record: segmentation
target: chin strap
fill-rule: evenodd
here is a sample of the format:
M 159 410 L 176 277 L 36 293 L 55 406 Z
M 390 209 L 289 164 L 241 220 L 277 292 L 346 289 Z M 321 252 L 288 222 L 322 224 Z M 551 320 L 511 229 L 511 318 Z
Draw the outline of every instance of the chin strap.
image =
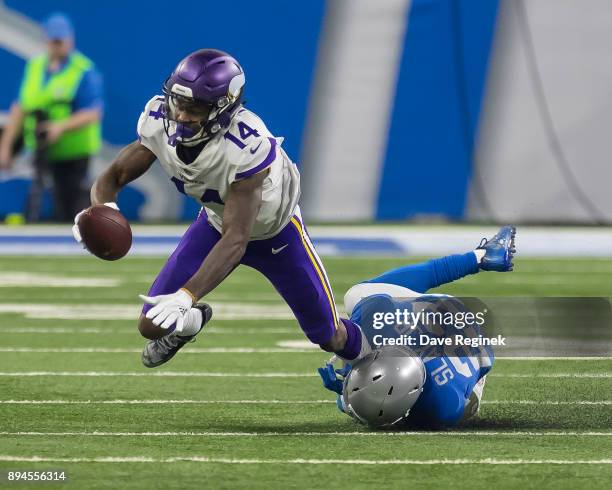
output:
M 219 111 L 209 122 L 204 125 L 204 131 L 210 135 L 214 135 L 221 130 L 228 128 L 234 115 L 242 104 L 242 100 L 240 96 L 236 101 L 219 110 Z
M 164 103 L 164 125 L 168 138 L 168 144 L 174 147 L 179 142 L 185 146 L 194 146 L 210 138 L 223 129 L 227 129 L 229 126 L 233 117 L 242 104 L 242 97 L 239 97 L 236 101 L 219 110 L 208 122 L 203 125 L 201 129 L 197 132 L 191 128 L 168 118 L 167 110 Z M 175 129 L 174 133 L 170 135 L 171 123 L 174 123 Z M 193 139 L 193 141 L 187 141 L 185 140 Z

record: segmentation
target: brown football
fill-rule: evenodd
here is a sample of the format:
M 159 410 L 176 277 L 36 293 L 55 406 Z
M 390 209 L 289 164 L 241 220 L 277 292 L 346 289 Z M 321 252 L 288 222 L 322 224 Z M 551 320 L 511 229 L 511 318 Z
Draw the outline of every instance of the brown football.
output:
M 78 224 L 83 243 L 90 252 L 99 258 L 110 261 L 119 259 L 125 256 L 131 247 L 132 241 L 132 232 L 129 224 L 123 215 L 118 211 L 106 205 L 96 205 L 89 208 L 80 216 Z

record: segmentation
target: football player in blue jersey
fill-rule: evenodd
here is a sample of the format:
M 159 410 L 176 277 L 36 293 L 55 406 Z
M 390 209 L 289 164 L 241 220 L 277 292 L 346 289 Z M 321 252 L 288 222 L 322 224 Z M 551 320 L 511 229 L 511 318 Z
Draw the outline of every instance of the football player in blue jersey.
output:
M 398 268 L 353 286 L 345 295 L 345 306 L 352 322 L 362 330 L 359 360 L 340 369 L 334 369 L 333 360 L 318 370 L 326 388 L 337 393 L 337 407 L 355 419 L 372 427 L 450 427 L 474 415 L 478 410 L 486 376 L 495 361 L 492 347 L 482 340 L 483 312 L 469 311 L 459 299 L 444 295 L 426 293 L 431 289 L 483 270 L 503 272 L 513 271 L 516 229 L 512 226 L 505 226 L 490 240 L 483 239 L 477 249 L 462 255 L 452 255 Z

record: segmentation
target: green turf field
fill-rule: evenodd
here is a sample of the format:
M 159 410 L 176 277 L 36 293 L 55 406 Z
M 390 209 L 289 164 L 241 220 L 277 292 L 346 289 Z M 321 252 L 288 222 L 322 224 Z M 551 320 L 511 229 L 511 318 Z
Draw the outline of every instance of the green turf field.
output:
M 441 488 L 445 485 L 462 488 L 609 488 L 612 476 L 612 360 L 499 360 L 489 376 L 479 417 L 450 432 L 371 433 L 337 411 L 331 395 L 321 386 L 314 370 L 330 356 L 302 345 L 302 333 L 268 283 L 254 272 L 241 267 L 208 298 L 216 306 L 216 316 L 202 335 L 162 369 L 148 370 L 140 365 L 142 341 L 134 326 L 140 307 L 137 294 L 145 292 L 164 260 L 134 257 L 109 264 L 90 257 L 0 257 L 0 462 L 1 484 L 6 483 L 6 470 L 65 470 L 72 488 L 277 488 Z M 532 260 L 522 259 L 511 274 L 483 273 L 444 287 L 443 292 L 456 295 L 612 296 L 612 260 Z M 406 261 L 398 259 L 327 259 L 325 263 L 339 304 L 348 286 Z

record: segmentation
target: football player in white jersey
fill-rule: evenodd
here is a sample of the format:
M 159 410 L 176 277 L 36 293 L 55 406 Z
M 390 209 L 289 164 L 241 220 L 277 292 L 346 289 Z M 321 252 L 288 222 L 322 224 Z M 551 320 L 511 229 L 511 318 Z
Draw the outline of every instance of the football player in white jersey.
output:
M 194 338 L 212 316 L 209 305 L 196 303 L 213 290 L 240 264 L 252 267 L 267 277 L 290 307 L 309 340 L 347 360 L 352 360 L 364 355 L 361 329 L 349 319 L 339 319 L 330 285 L 322 264 L 309 238 L 298 207 L 300 193 L 298 169 L 281 147 L 282 139 L 273 136 L 259 117 L 242 105 L 245 74 L 238 62 L 228 54 L 214 49 L 202 49 L 190 54 L 180 62 L 163 87 L 164 95 L 151 97 L 138 122 L 138 140 L 123 149 L 105 172 L 98 177 L 91 190 L 91 204 L 105 204 L 116 208 L 117 193 L 126 185 L 146 172 L 157 158 L 178 191 L 196 199 L 203 207 L 158 275 L 146 296 L 141 296 L 145 303 L 138 325 L 140 333 L 149 340 L 141 357 L 145 366 L 156 367 L 170 360 L 181 347 Z M 74 228 L 75 238 L 80 241 L 77 215 Z

